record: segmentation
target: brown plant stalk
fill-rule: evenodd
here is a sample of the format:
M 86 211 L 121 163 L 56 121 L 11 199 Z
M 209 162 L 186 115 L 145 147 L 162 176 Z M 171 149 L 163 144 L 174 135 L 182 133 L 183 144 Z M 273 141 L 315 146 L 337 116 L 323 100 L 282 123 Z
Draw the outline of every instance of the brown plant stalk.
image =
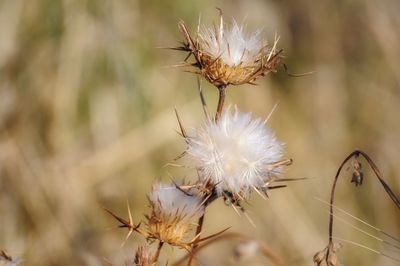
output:
M 330 198 L 329 225 L 329 240 L 327 248 L 322 252 L 325 252 L 324 259 L 327 265 L 337 265 L 330 261 L 334 257 L 336 258 L 334 245 L 333 238 L 333 217 L 334 199 L 336 188 L 337 182 L 344 165 L 352 159 L 354 159 L 353 170 L 353 176 L 351 182 L 354 182 L 356 186 L 362 185 L 363 179 L 363 174 L 361 170 L 361 165 L 358 160 L 360 155 L 366 160 L 368 164 L 371 168 L 386 192 L 397 207 L 400 209 L 400 201 L 399 197 L 395 194 L 388 184 L 385 182 L 379 169 L 369 155 L 364 152 L 360 150 L 355 150 L 348 155 L 343 161 L 340 165 L 335 175 L 333 184 L 331 189 Z M 316 261 L 316 256 L 321 255 L 319 251 L 314 257 L 314 261 Z M 329 255 L 333 252 L 332 256 Z

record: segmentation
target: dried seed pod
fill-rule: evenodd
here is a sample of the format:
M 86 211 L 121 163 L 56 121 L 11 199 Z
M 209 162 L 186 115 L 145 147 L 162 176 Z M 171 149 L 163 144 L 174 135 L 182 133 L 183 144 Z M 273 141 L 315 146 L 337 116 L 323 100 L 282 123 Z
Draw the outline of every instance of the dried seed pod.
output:
M 340 243 L 335 243 L 331 242 L 327 247 L 320 251 L 315 254 L 313 258 L 314 264 L 316 266 L 339 266 L 340 264 L 337 254 L 338 250 L 342 247 Z
M 351 183 L 355 183 L 356 186 L 362 185 L 364 176 L 362 170 L 362 164 L 359 162 L 358 157 L 359 156 L 355 156 L 352 160 L 351 164 L 353 172 L 352 174 Z

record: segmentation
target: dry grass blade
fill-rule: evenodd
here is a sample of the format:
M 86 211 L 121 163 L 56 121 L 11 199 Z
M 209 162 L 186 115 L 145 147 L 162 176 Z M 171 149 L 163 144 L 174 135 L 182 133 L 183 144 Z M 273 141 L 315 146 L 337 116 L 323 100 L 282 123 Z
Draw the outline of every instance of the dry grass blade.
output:
M 333 208 L 338 211 L 344 214 L 361 223 L 381 234 L 399 243 L 400 243 L 400 239 L 396 237 L 395 237 L 391 234 L 388 233 L 377 227 L 372 225 L 361 219 L 340 208 L 335 205 L 333 205 Z M 315 197 L 315 199 L 322 203 L 327 204 L 325 205 L 330 206 L 329 202 L 327 202 L 319 198 Z M 391 245 L 393 245 L 392 243 Z
M 372 252 L 390 259 L 396 261 L 396 262 L 400 262 L 400 259 L 398 258 L 396 258 L 387 254 L 374 249 L 361 244 L 353 241 L 340 238 L 336 237 L 332 237 L 335 239 L 339 241 L 340 241 L 351 244 L 355 246 L 360 247 L 367 250 Z

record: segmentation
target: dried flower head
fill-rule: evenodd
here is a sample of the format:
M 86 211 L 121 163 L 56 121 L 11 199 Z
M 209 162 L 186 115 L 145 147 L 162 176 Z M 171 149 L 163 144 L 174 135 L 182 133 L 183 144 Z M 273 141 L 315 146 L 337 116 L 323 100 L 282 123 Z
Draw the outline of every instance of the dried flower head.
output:
M 340 264 L 337 254 L 338 250 L 342 247 L 340 243 L 336 243 L 330 242 L 330 244 L 324 249 L 316 253 L 313 258 L 314 264 L 316 266 L 339 266 Z
M 263 191 L 267 183 L 280 175 L 282 170 L 280 162 L 283 155 L 283 144 L 275 138 L 274 134 L 265 124 L 266 121 L 259 119 L 253 119 L 251 113 L 242 113 L 235 107 L 233 111 L 229 107 L 224 111 L 218 121 L 206 121 L 200 128 L 194 129 L 188 133 L 186 156 L 192 164 L 200 173 L 200 179 L 206 183 L 210 182 L 216 186 L 217 193 L 222 194 L 227 193 L 232 194 L 238 198 L 247 198 L 252 189 Z
M 221 14 L 219 26 L 208 27 L 203 25 L 199 25 L 196 39 L 192 38 L 183 21 L 179 25 L 180 29 L 185 39 L 184 45 L 177 50 L 183 50 L 194 56 L 195 62 L 193 65 L 199 69 L 198 73 L 205 77 L 208 81 L 218 87 L 225 87 L 229 85 L 239 85 L 247 83 L 253 84 L 257 78 L 277 69 L 281 63 L 281 54 L 282 50 L 277 51 L 276 46 L 278 39 L 276 38 L 274 43 L 271 47 L 264 41 L 261 38 L 259 30 L 251 34 L 246 33 L 243 26 L 234 21 L 230 25 L 226 25 Z
M 175 186 L 155 184 L 148 196 L 151 209 L 151 214 L 146 216 L 147 220 L 148 239 L 156 239 L 174 246 L 178 246 L 184 248 L 188 248 L 188 233 L 192 231 L 194 224 L 204 213 L 204 208 L 201 198 L 187 194 Z
M 139 246 L 137 250 L 136 251 L 133 263 L 128 263 L 128 265 L 137 266 L 152 266 L 157 264 L 153 262 L 153 256 L 150 251 L 149 248 L 151 248 L 147 245 L 143 246 Z

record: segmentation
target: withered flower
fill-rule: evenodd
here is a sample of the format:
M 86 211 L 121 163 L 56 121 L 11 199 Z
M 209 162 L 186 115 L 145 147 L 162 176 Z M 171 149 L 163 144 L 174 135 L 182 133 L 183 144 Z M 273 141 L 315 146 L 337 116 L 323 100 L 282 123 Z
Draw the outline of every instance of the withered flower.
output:
M 153 266 L 157 264 L 153 261 L 153 256 L 150 251 L 149 248 L 151 248 L 147 245 L 143 245 L 145 246 L 139 246 L 137 250 L 136 251 L 133 263 L 126 265 L 128 266 L 132 265 L 133 266 Z
M 191 65 L 198 68 L 198 73 L 218 88 L 225 87 L 229 85 L 254 84 L 256 79 L 271 72 L 275 72 L 282 62 L 281 50 L 277 50 L 276 46 L 279 38 L 275 38 L 273 45 L 271 46 L 265 41 L 261 39 L 260 30 L 250 34 L 245 33 L 244 27 L 233 20 L 232 25 L 226 25 L 220 13 L 220 22 L 218 27 L 215 26 L 209 27 L 202 25 L 198 26 L 197 36 L 194 39 L 190 34 L 184 22 L 180 22 L 179 27 L 183 35 L 185 40 L 182 47 L 176 49 L 189 52 L 188 58 L 192 54 L 196 62 Z
M 176 186 L 157 184 L 155 184 L 148 196 L 151 209 L 151 215 L 146 215 L 147 221 L 147 238 L 157 240 L 161 242 L 187 249 L 191 243 L 191 240 L 189 234 L 195 226 L 196 221 L 204 214 L 204 208 L 201 197 L 193 196 L 187 194 L 180 190 Z

